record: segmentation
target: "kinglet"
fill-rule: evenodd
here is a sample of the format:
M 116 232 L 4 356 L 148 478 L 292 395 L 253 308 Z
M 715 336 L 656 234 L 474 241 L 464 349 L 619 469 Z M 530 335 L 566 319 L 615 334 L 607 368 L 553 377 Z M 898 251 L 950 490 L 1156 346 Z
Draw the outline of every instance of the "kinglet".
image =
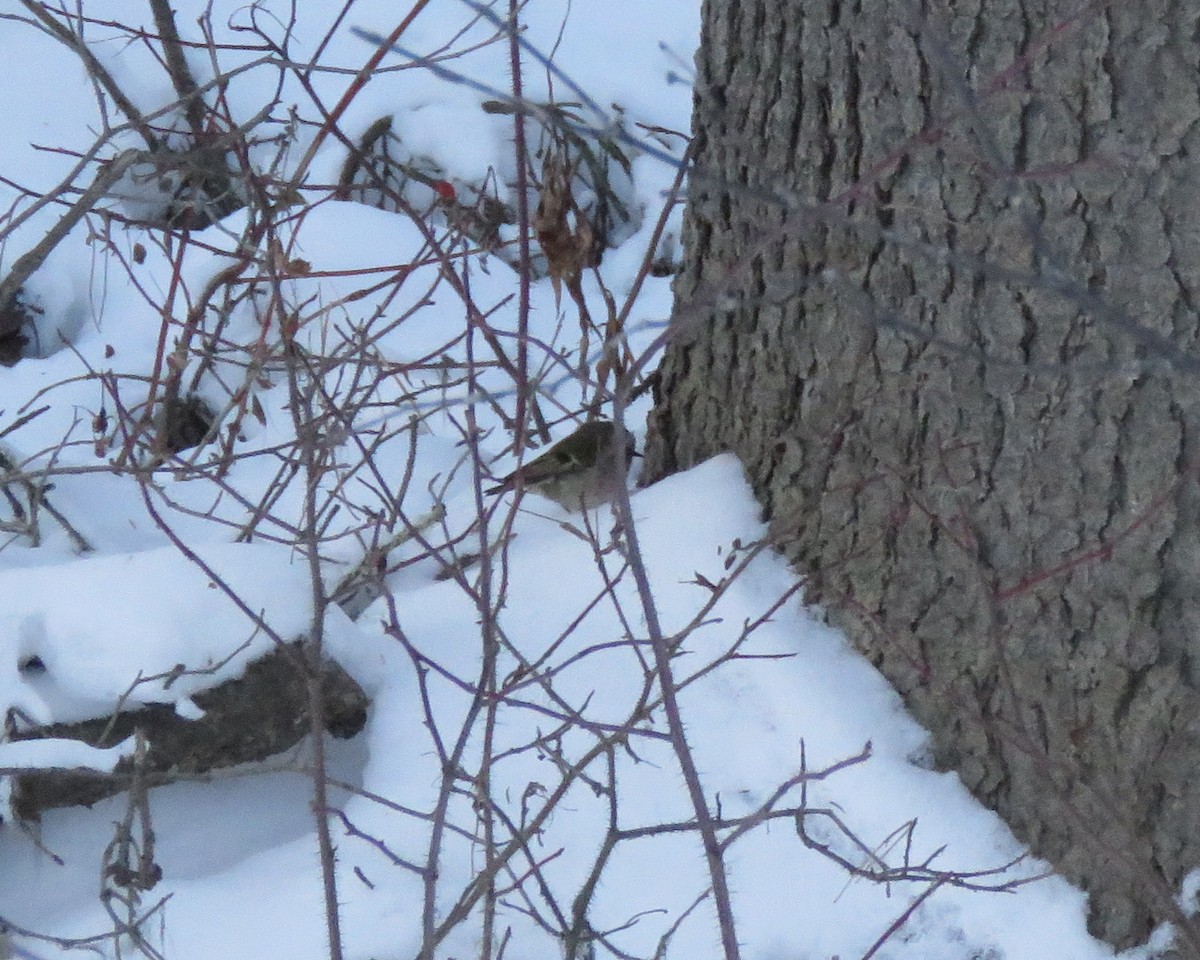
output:
M 533 460 L 525 464 L 486 492 L 491 495 L 511 489 L 519 478 L 527 489 L 556 502 L 568 510 L 590 509 L 613 500 L 625 482 L 624 474 L 635 452 L 634 438 L 626 429 L 606 420 L 594 420 L 588 422 Z M 615 439 L 618 435 L 624 439 L 624 458 L 619 458 Z

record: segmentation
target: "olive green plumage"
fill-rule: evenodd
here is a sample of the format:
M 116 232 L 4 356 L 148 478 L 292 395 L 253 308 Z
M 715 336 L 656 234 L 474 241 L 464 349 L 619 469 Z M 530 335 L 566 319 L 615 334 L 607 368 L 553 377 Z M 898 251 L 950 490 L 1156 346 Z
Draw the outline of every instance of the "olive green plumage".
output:
M 547 498 L 570 510 L 590 509 L 613 500 L 625 482 L 625 472 L 635 452 L 634 438 L 626 429 L 606 420 L 593 420 L 584 424 L 571 434 L 488 490 L 489 494 L 510 490 L 520 478 L 525 489 Z M 619 435 L 624 440 L 624 457 L 619 456 L 621 448 L 615 440 Z

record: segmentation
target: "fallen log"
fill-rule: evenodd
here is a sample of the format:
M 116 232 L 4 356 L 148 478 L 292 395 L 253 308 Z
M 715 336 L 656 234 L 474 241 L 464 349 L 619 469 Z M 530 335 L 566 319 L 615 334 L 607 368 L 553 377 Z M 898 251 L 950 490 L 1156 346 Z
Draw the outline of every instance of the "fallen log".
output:
M 152 704 L 81 722 L 53 724 L 10 730 L 10 740 L 61 738 L 78 740 L 103 749 L 119 744 L 140 730 L 148 746 L 139 771 L 134 772 L 132 756 L 121 760 L 111 774 L 85 770 L 39 770 L 14 776 L 11 806 L 14 815 L 23 820 L 38 820 L 44 810 L 77 805 L 87 806 L 129 788 L 136 775 L 147 786 L 156 786 L 204 775 L 214 770 L 265 760 L 295 746 L 312 728 L 307 675 L 307 659 L 299 643 L 279 647 L 248 665 L 243 675 L 193 695 L 191 699 L 204 713 L 197 719 L 185 719 L 169 704 Z M 337 663 L 327 660 L 321 666 L 322 710 L 325 730 L 335 738 L 350 739 L 364 728 L 369 700 L 359 686 Z

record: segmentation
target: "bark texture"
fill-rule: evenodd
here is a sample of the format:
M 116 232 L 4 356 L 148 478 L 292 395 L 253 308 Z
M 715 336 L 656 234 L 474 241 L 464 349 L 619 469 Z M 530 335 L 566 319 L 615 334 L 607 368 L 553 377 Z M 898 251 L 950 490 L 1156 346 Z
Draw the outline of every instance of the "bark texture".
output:
M 1184 873 L 1200 865 L 1200 709 L 1196 658 L 1200 608 L 1200 491 L 1197 487 L 1200 261 L 1200 3 L 1166 0 L 1126 4 L 1069 0 L 746 0 L 705 2 L 694 124 L 698 153 L 685 227 L 686 255 L 646 458 L 650 481 L 730 448 L 740 455 L 782 547 L 809 578 L 810 595 L 894 683 L 936 740 L 936 760 L 1006 818 L 1020 838 L 1091 892 L 1091 931 L 1122 947 L 1145 938 L 1153 921 L 1181 919 L 1170 898 Z
M 13 739 L 70 738 L 103 748 L 120 744 L 140 729 L 148 744 L 143 770 L 137 775 L 131 761 L 122 760 L 112 774 L 77 771 L 46 771 L 16 776 L 13 786 L 12 809 L 18 818 L 37 821 L 44 810 L 67 806 L 91 804 L 129 788 L 138 775 L 146 788 L 201 776 L 214 770 L 265 760 L 295 746 L 312 728 L 304 654 L 298 644 L 277 649 L 247 666 L 244 674 L 191 697 L 205 715 L 192 721 L 180 717 L 170 705 L 151 705 L 79 723 L 49 725 L 13 733 Z M 321 674 L 325 728 L 334 737 L 348 740 L 364 727 L 369 701 L 359 685 L 334 661 L 324 661 Z

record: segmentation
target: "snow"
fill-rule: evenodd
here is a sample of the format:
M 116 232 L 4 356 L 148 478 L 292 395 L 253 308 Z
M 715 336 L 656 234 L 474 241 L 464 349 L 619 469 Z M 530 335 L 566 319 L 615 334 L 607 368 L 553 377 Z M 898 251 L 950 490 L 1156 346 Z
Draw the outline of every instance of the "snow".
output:
M 9 742 L 0 744 L 0 768 L 8 770 L 84 769 L 107 773 L 113 772 L 120 759 L 133 753 L 132 740 L 111 748 L 103 749 L 92 747 L 77 740 L 48 738 L 42 740 Z
M 314 486 L 324 525 L 323 575 L 330 586 L 363 556 L 372 511 L 385 512 L 407 470 L 402 510 L 412 520 L 443 504 L 446 516 L 426 534 L 458 544 L 461 583 L 411 543 L 394 550 L 389 592 L 352 624 L 335 606 L 326 613 L 325 646 L 373 698 L 366 730 L 352 742 L 329 742 L 339 904 L 346 957 L 405 958 L 419 953 L 427 887 L 415 868 L 428 858 L 437 804 L 447 803 L 430 923 L 442 923 L 487 865 L 475 784 L 464 778 L 448 800 L 440 792 L 449 755 L 468 777 L 491 756 L 489 792 L 503 849 L 508 825 L 541 822 L 500 871 L 496 930 L 510 958 L 558 956 L 562 945 L 532 918 L 565 911 L 593 870 L 611 823 L 626 832 L 600 873 L 587 916 L 630 956 L 711 957 L 721 949 L 697 832 L 665 828 L 695 819 L 656 686 L 645 681 L 652 654 L 645 610 L 607 507 L 582 518 L 529 494 L 510 517 L 511 495 L 491 517 L 493 596 L 478 594 L 476 477 L 461 428 L 471 405 L 493 475 L 513 467 L 502 416 L 514 410 L 512 380 L 494 367 L 442 384 L 430 361 L 466 358 L 465 310 L 411 219 L 356 203 L 328 202 L 346 151 L 334 138 L 319 144 L 304 200 L 274 238 L 288 259 L 307 262 L 280 285 L 300 319 L 295 343 L 318 357 L 339 350 L 354 323 L 371 331 L 371 400 L 356 408 L 355 428 L 374 445 L 366 458 L 345 435 L 329 438 L 331 471 Z M 4 439 L 27 470 L 56 466 L 50 499 L 96 550 L 86 558 L 63 528 L 42 515 L 41 544 L 13 532 L 0 545 L 0 700 L 34 723 L 108 715 L 116 704 L 170 703 L 185 718 L 199 714 L 190 696 L 231 677 L 275 644 L 308 634 L 314 611 L 308 561 L 295 533 L 306 517 L 306 475 L 287 472 L 296 430 L 277 340 L 259 299 L 229 305 L 225 341 L 266 344 L 276 352 L 245 372 L 235 351 L 199 391 L 214 409 L 234 416 L 231 390 L 249 384 L 262 413 L 241 416 L 237 454 L 226 473 L 193 449 L 167 470 L 111 469 L 125 437 L 96 448 L 92 418 L 144 402 L 165 302 L 179 319 L 209 280 L 241 255 L 242 211 L 176 245 L 141 227 L 113 229 L 111 247 L 77 227 L 27 286 L 43 311 L 35 354 L 0 376 L 0 427 L 46 403 L 50 407 Z M 829 809 L 889 865 L 925 862 L 943 872 L 999 869 L 1024 853 L 1000 821 L 970 797 L 954 775 L 927 770 L 925 736 L 881 677 L 797 599 L 795 575 L 771 552 L 754 548 L 765 532 L 738 462 L 728 454 L 631 496 L 653 607 L 669 639 L 686 735 L 712 811 L 729 820 L 800 805 L 800 774 L 846 764 L 806 785 L 808 806 Z M 170 960 L 328 957 L 307 753 L 155 789 L 150 798 L 162 881 L 141 900 L 149 943 Z M 917 882 L 869 883 L 803 845 L 791 815 L 749 829 L 727 852 L 739 940 L 746 958 L 860 957 L 913 902 L 925 897 L 877 956 L 929 959 L 1062 957 L 1086 960 L 1114 955 L 1086 934 L 1084 895 L 1053 876 L 1002 893 Z M 688 62 L 698 38 L 698 0 L 531 1 L 523 10 L 526 35 L 614 118 L 682 131 L 689 129 Z M 34 834 L 9 822 L 0 832 L 0 916 L 18 947 L 44 959 L 75 952 L 62 944 L 113 930 L 96 882 L 127 798 L 114 797 L 89 808 L 47 812 Z M 76 58 L 22 21 L 1 18 L 0 104 L 6 118 L 0 174 L 41 193 L 70 171 L 72 158 L 30 144 L 85 149 L 106 123 Z M 353 138 L 388 113 L 406 150 L 429 159 L 458 187 L 512 174 L 511 117 L 481 112 L 482 93 L 392 56 L 353 101 L 339 124 Z M 444 65 L 503 93 L 509 53 L 467 3 L 435 0 L 402 39 L 420 55 L 467 50 Z M 544 279 L 532 286 L 531 337 L 562 353 L 532 352 L 551 414 L 575 412 L 591 391 L 569 373 L 581 363 L 575 314 Z M 600 269 L 618 304 L 631 289 L 674 169 L 648 154 L 631 157 L 637 221 Z M 147 111 L 174 98 L 149 46 L 92 23 L 85 36 L 125 90 Z M 498 256 L 474 257 L 466 271 L 473 300 L 509 346 L 517 328 L 515 273 Z M 320 63 L 356 70 L 372 51 L 349 27 L 386 33 L 396 25 L 396 4 L 363 0 L 331 35 Z M 111 767 L 122 752 L 53 740 L 0 744 L 0 767 Z M 669 279 L 648 277 L 631 312 L 630 347 L 648 347 L 670 311 Z M 253 117 L 273 95 L 279 72 L 262 62 L 233 79 L 226 96 L 236 119 Z M 305 120 L 280 162 L 289 171 L 314 141 L 313 97 L 287 73 L 279 99 Z M 334 10 L 301 4 L 291 56 L 311 57 L 332 26 Z M 62 213 L 50 204 L 7 233 L 0 276 Z M 249 8 L 230 0 L 212 5 L 216 39 L 250 45 Z M 494 609 L 500 697 L 481 707 L 477 692 L 489 609 Z M 438 958 L 480 955 L 478 906 L 439 940 Z M 823 817 L 806 818 L 809 834 L 863 867 L 872 861 Z M 524 79 L 530 100 L 574 98 L 528 58 Z M 310 82 L 327 110 L 340 99 L 351 74 L 316 70 Z M 349 362 L 324 380 L 332 403 L 360 399 Z M 144 3 L 110 0 L 102 16 L 135 26 L 149 20 Z M 31 202 L 0 183 L 0 232 Z M 225 71 L 260 61 L 263 51 L 222 49 L 217 60 Z M 981 885 L 1037 876 L 1046 866 L 1027 859 Z M 288 5 L 264 2 L 256 15 L 278 38 Z M 436 220 L 432 191 L 412 185 L 407 199 Z M 252 543 L 241 542 L 257 503 L 270 502 Z M 141 145 L 126 131 L 102 155 Z M 627 420 L 642 441 L 645 399 Z M 210 77 L 208 55 L 191 50 L 193 69 Z M 180 30 L 198 40 L 196 21 L 180 9 Z M 277 147 L 263 141 L 253 156 L 269 165 Z M 587 281 L 594 315 L 605 315 L 594 282 Z M 102 956 L 118 956 L 112 938 L 94 941 Z M 583 756 L 583 777 L 566 775 Z
M 247 664 L 269 652 L 279 638 L 290 640 L 307 632 L 312 618 L 307 567 L 290 548 L 266 544 L 209 544 L 198 550 L 195 562 L 171 547 L 6 571 L 0 582 L 0 607 L 4 626 L 0 636 L 0 662 L 10 668 L 0 687 L 0 697 L 39 723 L 68 723 L 106 714 L 121 699 L 131 708 L 152 703 L 184 703 L 184 710 L 195 711 L 186 699 L 198 691 L 240 675 Z M 23 676 L 17 665 L 38 656 L 45 669 Z M 232 598 L 231 593 L 268 626 L 262 630 Z M 199 673 L 175 674 L 178 665 Z

